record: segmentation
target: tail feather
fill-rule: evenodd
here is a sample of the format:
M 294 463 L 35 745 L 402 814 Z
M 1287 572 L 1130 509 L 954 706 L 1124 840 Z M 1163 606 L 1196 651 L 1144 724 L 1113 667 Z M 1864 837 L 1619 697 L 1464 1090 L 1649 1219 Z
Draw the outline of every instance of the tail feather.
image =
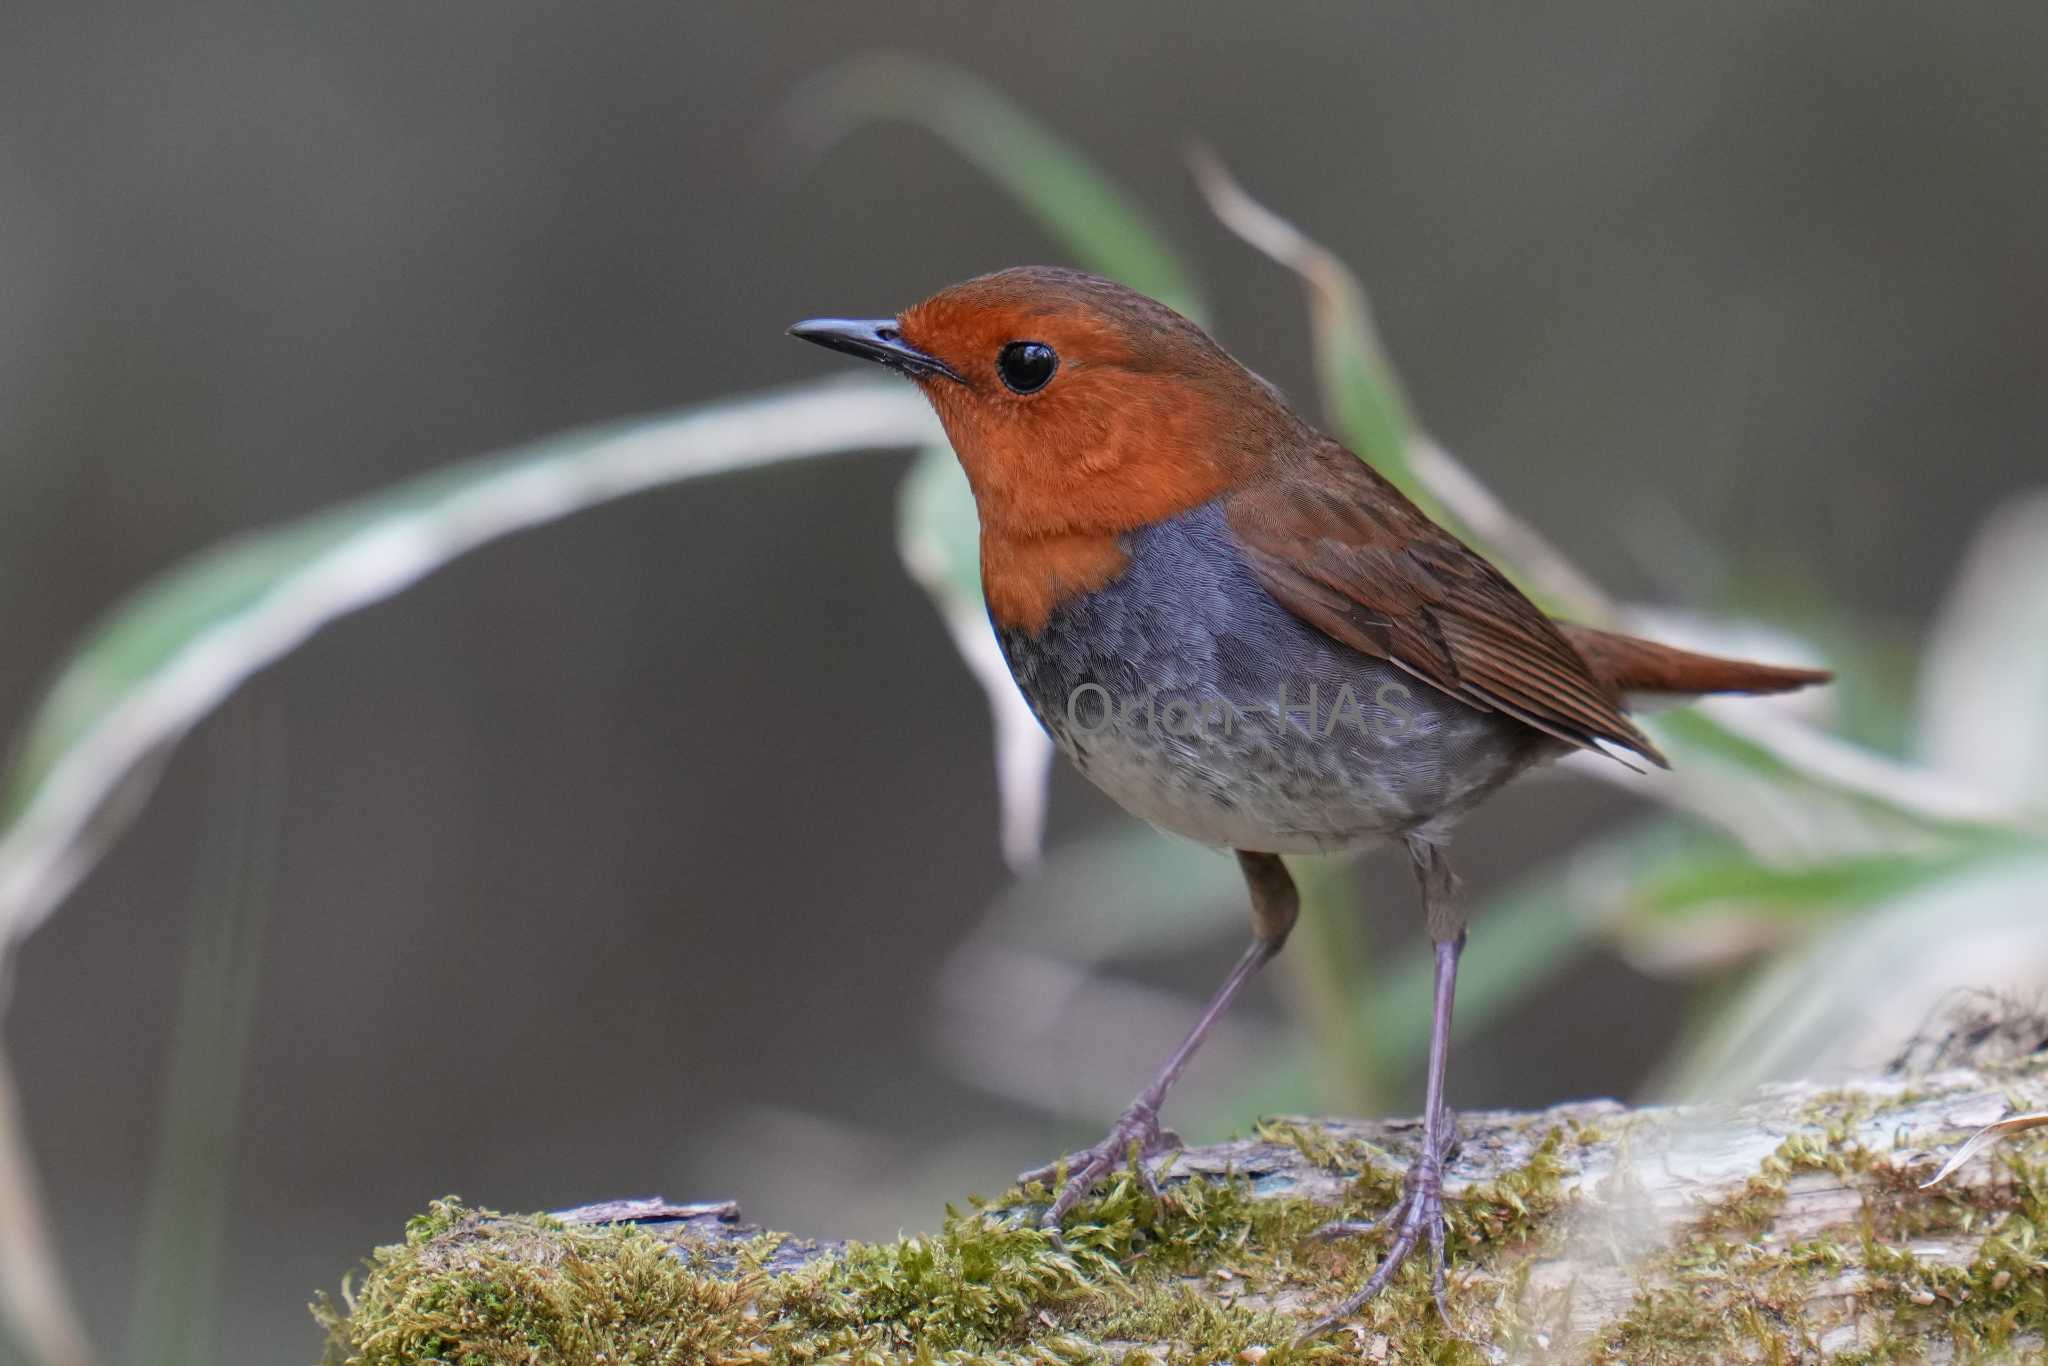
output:
M 1689 696 L 1713 693 L 1777 694 L 1831 681 L 1832 674 L 1823 670 L 1762 664 L 1710 656 L 1573 623 L 1558 622 L 1558 627 L 1599 680 L 1619 694 L 1655 694 Z

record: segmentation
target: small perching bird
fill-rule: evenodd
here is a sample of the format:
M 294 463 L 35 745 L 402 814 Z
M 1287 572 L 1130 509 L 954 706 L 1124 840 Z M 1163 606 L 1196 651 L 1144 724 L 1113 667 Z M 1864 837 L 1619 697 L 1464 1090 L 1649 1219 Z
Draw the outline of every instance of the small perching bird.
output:
M 1118 1163 L 1168 1146 L 1158 1113 L 1168 1089 L 1237 993 L 1282 948 L 1299 912 L 1296 888 L 1280 857 L 1401 842 L 1415 868 L 1436 961 L 1422 1144 L 1387 1226 L 1394 1242 L 1367 1284 L 1322 1320 L 1333 1323 L 1379 1291 L 1426 1236 L 1439 1306 L 1444 1288 L 1442 1173 L 1456 1135 L 1443 1093 L 1456 970 L 1465 939 L 1465 909 L 1445 851 L 1455 821 L 1521 771 L 1579 748 L 1665 764 L 1626 712 L 1633 697 L 1780 692 L 1827 680 L 1825 672 L 1720 659 L 1548 618 L 1485 559 L 1435 523 L 1360 458 L 1298 417 L 1280 395 L 1174 310 L 1098 276 L 1054 268 L 1015 268 L 961 283 L 889 320 L 808 320 L 789 329 L 802 339 L 877 362 L 914 380 L 934 407 L 974 491 L 979 515 L 982 581 L 992 623 L 1018 687 L 1062 753 L 1125 809 L 1167 830 L 1237 854 L 1250 895 L 1254 937 L 1181 1044 L 1098 1144 L 1022 1179 L 1068 1177 L 1043 1218 L 1050 1229 Z

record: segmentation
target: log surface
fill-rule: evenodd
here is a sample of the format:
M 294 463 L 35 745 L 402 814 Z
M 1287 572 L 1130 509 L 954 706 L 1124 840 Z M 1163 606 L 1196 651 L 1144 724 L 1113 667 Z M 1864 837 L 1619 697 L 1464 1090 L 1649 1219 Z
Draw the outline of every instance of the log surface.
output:
M 1463 1112 L 1446 1192 L 1455 1211 L 1451 1302 L 1456 1335 L 1388 1315 L 1428 1312 L 1426 1293 L 1363 1314 L 1328 1340 L 1347 1357 L 1372 1361 L 2043 1360 L 2048 1299 L 2048 1145 L 2029 1134 L 2006 1141 L 1932 1191 L 1918 1188 L 1971 1132 L 2015 1111 L 2048 1109 L 2048 1060 L 2036 1057 L 1978 1068 L 1766 1088 L 1734 1104 L 1631 1109 L 1609 1100 L 1569 1104 L 1534 1112 Z M 1348 1204 L 1352 1212 L 1404 1172 L 1421 1134 L 1419 1120 L 1274 1120 L 1253 1137 L 1184 1151 L 1152 1164 L 1168 1199 L 1226 1187 L 1274 1208 Z M 1175 1268 L 1173 1293 L 1213 1301 L 1239 1324 L 1266 1323 L 1277 1341 L 1233 1348 L 1231 1358 L 1255 1364 L 1274 1352 L 1292 1358 L 1283 1325 L 1304 1324 L 1372 1269 L 1376 1243 L 1326 1253 L 1291 1235 L 1282 1274 L 1245 1270 L 1262 1254 L 1242 1238 L 1212 1265 Z M 672 1244 L 710 1274 L 799 1277 L 849 1260 L 836 1244 L 763 1237 L 731 1202 L 679 1206 L 653 1199 L 577 1207 L 553 1216 L 569 1226 L 632 1225 Z M 1038 1314 L 1068 1354 L 1090 1348 L 1106 1358 L 1209 1361 L 1200 1344 L 1127 1331 L 1132 1316 Z M 992 1211 L 1028 1224 L 1032 1206 Z M 1127 1325 L 1090 1336 L 1086 1323 Z

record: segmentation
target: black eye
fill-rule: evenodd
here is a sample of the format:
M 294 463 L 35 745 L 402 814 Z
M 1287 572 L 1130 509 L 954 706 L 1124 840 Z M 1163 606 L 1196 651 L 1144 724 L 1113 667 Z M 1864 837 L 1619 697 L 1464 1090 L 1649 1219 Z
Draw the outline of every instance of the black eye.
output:
M 1020 341 L 1007 344 L 997 356 L 997 369 L 1004 383 L 1016 393 L 1027 394 L 1040 390 L 1051 379 L 1059 364 L 1058 356 L 1051 347 L 1039 342 Z

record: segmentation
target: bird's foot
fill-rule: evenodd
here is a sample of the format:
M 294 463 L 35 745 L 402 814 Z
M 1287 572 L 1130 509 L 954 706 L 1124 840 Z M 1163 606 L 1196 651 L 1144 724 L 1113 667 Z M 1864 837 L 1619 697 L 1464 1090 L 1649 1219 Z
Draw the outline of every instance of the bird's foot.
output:
M 1056 1234 L 1064 1215 L 1121 1164 L 1134 1159 L 1138 1178 L 1155 1202 L 1162 1198 L 1155 1180 L 1145 1164 L 1147 1159 L 1183 1147 L 1180 1136 L 1160 1126 L 1156 1108 L 1140 1099 L 1122 1114 L 1102 1141 L 1045 1166 L 1018 1175 L 1018 1184 L 1055 1183 L 1063 1171 L 1067 1178 L 1040 1222 L 1040 1227 Z
M 1445 1233 L 1447 1225 L 1443 1197 L 1444 1166 L 1459 1145 L 1455 1125 L 1446 1114 L 1440 1141 L 1433 1142 L 1426 1136 L 1421 1150 L 1408 1170 L 1400 1200 L 1377 1219 L 1364 1222 L 1338 1221 L 1324 1226 L 1311 1235 L 1321 1242 L 1366 1235 L 1390 1228 L 1394 1238 L 1386 1254 L 1366 1284 L 1303 1331 L 1298 1340 L 1304 1342 L 1316 1338 L 1356 1312 L 1384 1289 L 1426 1237 L 1429 1249 L 1432 1295 L 1440 1318 L 1455 1332 L 1446 1299 Z

